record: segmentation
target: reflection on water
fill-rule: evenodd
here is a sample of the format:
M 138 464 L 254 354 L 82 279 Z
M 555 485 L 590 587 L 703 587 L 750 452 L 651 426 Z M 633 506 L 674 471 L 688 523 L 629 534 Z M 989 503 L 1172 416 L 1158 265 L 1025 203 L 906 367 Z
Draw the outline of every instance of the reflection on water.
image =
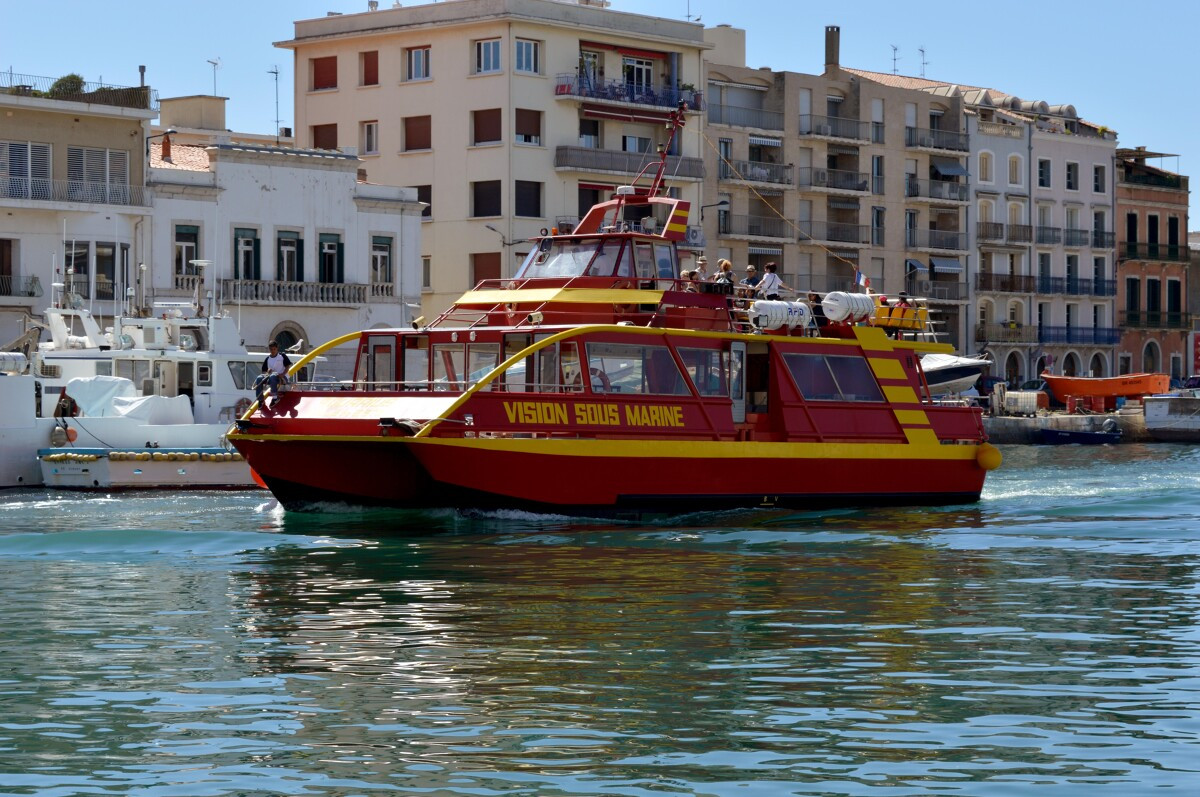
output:
M 694 516 L 654 526 L 613 525 L 509 514 L 468 519 L 442 512 L 418 535 L 388 536 L 400 517 L 386 511 L 285 515 L 259 493 L 81 498 L 11 493 L 0 507 L 0 634 L 0 792 L 20 794 L 606 794 L 1024 794 L 1036 788 L 1127 794 L 1194 787 L 1197 778 L 1200 524 L 1193 450 L 1180 446 L 1124 446 L 1097 452 L 1072 448 L 1012 448 L 978 504 L 949 508 Z

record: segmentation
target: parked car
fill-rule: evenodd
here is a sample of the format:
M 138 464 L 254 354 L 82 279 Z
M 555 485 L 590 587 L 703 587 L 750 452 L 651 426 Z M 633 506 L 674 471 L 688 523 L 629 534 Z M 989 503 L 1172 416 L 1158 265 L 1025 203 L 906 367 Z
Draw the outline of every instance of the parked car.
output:
M 1047 394 L 1050 407 L 1058 408 L 1064 406 L 1061 402 L 1057 401 L 1046 380 L 1039 378 L 1034 378 L 1021 383 L 1020 390 L 1025 391 L 1041 391 Z

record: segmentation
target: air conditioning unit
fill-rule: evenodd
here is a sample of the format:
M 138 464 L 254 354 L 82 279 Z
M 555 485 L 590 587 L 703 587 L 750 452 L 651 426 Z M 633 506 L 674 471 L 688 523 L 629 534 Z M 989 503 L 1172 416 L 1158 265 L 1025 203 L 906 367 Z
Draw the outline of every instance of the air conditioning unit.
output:
M 826 186 L 828 182 L 828 173 L 826 169 L 812 169 L 812 184 L 815 186 Z
M 703 242 L 703 231 L 701 227 L 697 226 L 689 226 L 687 229 L 686 239 L 688 244 L 695 245 L 701 245 Z
M 818 125 L 816 129 L 819 135 L 826 136 L 832 136 L 832 126 L 827 124 L 825 125 Z
M 931 148 L 935 147 L 935 141 L 933 136 L 929 135 L 919 137 L 919 146 Z

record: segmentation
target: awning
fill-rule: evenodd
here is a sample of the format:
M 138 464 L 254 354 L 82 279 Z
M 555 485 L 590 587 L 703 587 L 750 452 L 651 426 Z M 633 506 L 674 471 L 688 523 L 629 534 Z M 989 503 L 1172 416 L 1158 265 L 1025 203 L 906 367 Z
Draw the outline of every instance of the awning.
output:
M 956 258 L 932 257 L 929 259 L 935 271 L 946 273 L 961 273 L 963 270 L 963 264 Z
M 781 139 L 750 135 L 748 138 L 749 144 L 753 145 L 777 147 L 781 147 L 783 143 Z
M 828 102 L 840 103 L 844 101 L 844 98 L 838 95 L 827 95 L 826 98 Z
M 654 124 L 665 124 L 669 118 L 669 112 L 657 113 L 652 111 L 636 110 L 626 110 L 614 107 L 583 104 L 582 115 L 587 118 L 608 119 L 636 122 L 644 122 Z
M 943 176 L 967 176 L 968 172 L 957 160 L 948 158 L 932 157 L 931 164 L 934 170 Z
M 920 270 L 927 270 L 927 265 L 922 261 L 914 259 L 906 259 L 905 263 L 907 271 Z
M 859 252 L 856 250 L 829 250 L 830 256 L 840 259 L 847 260 L 857 260 L 859 257 Z
M 856 210 L 860 208 L 858 200 L 846 199 L 830 199 L 827 204 L 828 208 L 839 209 Z
M 827 147 L 828 154 L 841 155 L 858 155 L 860 150 L 856 147 L 841 145 L 831 145 Z
M 593 190 L 605 192 L 615 192 L 616 186 L 611 184 L 595 183 L 581 181 L 578 184 L 578 188 L 582 190 Z
M 748 247 L 748 253 L 754 255 L 768 255 L 781 256 L 783 251 L 781 247 L 752 246 L 754 245 Z
M 741 83 L 721 80 L 709 79 L 707 84 L 725 87 L 748 89 L 765 92 L 769 90 L 769 87 L 761 85 Z

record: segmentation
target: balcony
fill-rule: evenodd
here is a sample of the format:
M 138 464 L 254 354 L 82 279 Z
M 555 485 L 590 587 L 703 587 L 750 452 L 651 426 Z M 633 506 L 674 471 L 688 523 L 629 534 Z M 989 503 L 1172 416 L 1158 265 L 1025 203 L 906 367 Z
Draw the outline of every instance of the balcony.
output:
M 721 227 L 720 233 L 724 235 L 757 238 L 772 238 L 786 240 L 791 240 L 793 236 L 792 227 L 786 220 L 776 217 L 769 217 L 745 215 L 727 215 L 725 223 Z
M 159 111 L 159 100 L 157 91 L 148 87 L 126 87 L 84 82 L 72 82 L 68 79 L 26 75 L 3 72 L 0 76 L 0 93 L 17 96 L 86 103 L 142 110 Z
M 909 127 L 905 127 L 905 145 L 912 148 L 944 150 L 958 152 L 965 152 L 969 150 L 967 134 L 950 131 Z
M 955 231 L 910 229 L 906 233 L 906 246 L 911 249 L 924 249 L 944 251 L 966 251 L 966 234 Z
M 1055 294 L 1077 296 L 1100 296 L 1104 297 L 1116 295 L 1116 280 L 1070 277 L 1052 277 L 1038 276 L 1037 281 L 1037 292 L 1043 294 Z
M 952 182 L 908 177 L 906 181 L 906 197 L 913 198 L 923 198 L 935 201 L 966 202 L 968 198 L 967 185 Z
M 1061 326 L 1039 326 L 1038 331 L 1038 343 L 1049 344 L 1115 345 L 1119 342 L 1121 330 L 1117 328 L 1092 328 Z
M 43 290 L 40 280 L 37 276 L 22 277 L 18 276 L 0 275 L 0 298 L 7 297 L 16 297 L 35 298 L 43 296 Z
M 1127 311 L 1120 311 L 1118 322 L 1122 328 L 1130 329 L 1185 330 L 1192 330 L 1191 314 L 1180 311 Z
M 1112 249 L 1115 245 L 1115 232 L 1093 231 L 1091 247 L 1094 249 Z
M 619 80 L 609 81 L 589 81 L 572 74 L 560 74 L 555 77 L 555 96 L 581 98 L 609 103 L 646 105 L 669 109 L 675 109 L 680 100 L 687 102 L 690 110 L 703 110 L 703 94 L 699 91 L 649 87 Z
M 1088 246 L 1091 236 L 1089 230 L 1070 228 L 1063 229 L 1063 245 L 1069 247 L 1083 247 Z
M 852 192 L 858 194 L 867 193 L 870 187 L 870 175 L 866 173 L 824 168 L 802 167 L 797 170 L 797 187 L 823 190 Z
M 791 185 L 793 168 L 792 164 L 777 164 L 743 160 L 732 160 L 727 163 L 721 162 L 719 176 L 723 180 L 735 180 L 786 185 Z
M 977 238 L 981 241 L 1004 241 L 1004 224 L 993 222 L 977 222 Z
M 1061 243 L 1062 237 L 1062 229 L 1058 227 L 1042 226 L 1036 226 L 1036 244 L 1057 244 Z
M 983 121 L 977 122 L 977 129 L 980 134 L 992 136 L 1020 139 L 1024 137 L 1024 127 L 1013 124 L 1007 124 Z
M 1140 174 L 1127 172 L 1118 179 L 1120 183 L 1136 185 L 1141 185 L 1181 190 L 1186 187 L 1186 178 L 1178 175 L 1154 174 Z
M 1188 262 L 1190 256 L 1189 247 L 1185 244 L 1136 243 L 1126 242 L 1120 244 L 1118 248 L 1118 256 L 1120 260 L 1141 260 L 1167 262 Z
M 977 324 L 975 328 L 975 342 L 980 343 L 1025 343 L 1032 344 L 1038 342 L 1038 328 L 1034 326 L 1025 326 L 1016 322 L 990 323 Z
M 1034 293 L 1036 289 L 1036 278 L 1030 275 L 1018 275 L 982 272 L 976 275 L 976 290 L 1006 293 Z
M 574 146 L 558 146 L 555 153 L 555 169 L 615 173 L 623 175 L 637 175 L 656 158 L 652 153 L 629 152 Z M 699 158 L 668 155 L 665 174 L 673 179 L 702 180 L 705 174 L 703 161 Z
M 330 283 L 254 280 L 234 280 L 222 279 L 220 283 L 220 301 L 228 305 L 242 304 L 257 305 L 358 306 L 367 302 L 370 285 L 354 283 Z
M 150 192 L 145 186 L 116 183 L 13 177 L 0 177 L 0 199 L 11 199 L 52 202 L 100 204 L 146 207 L 150 205 Z
M 803 244 L 815 242 L 823 242 L 847 245 L 868 245 L 870 240 L 870 226 L 847 223 L 811 221 L 801 221 L 797 226 L 800 233 L 797 239 L 798 243 Z
M 1007 224 L 1006 238 L 1006 242 L 1012 244 L 1027 244 L 1032 242 L 1032 225 L 1014 224 Z
M 708 123 L 773 131 L 784 131 L 784 114 L 781 112 L 727 105 L 708 105 Z
M 866 142 L 870 140 L 871 127 L 869 123 L 847 118 L 807 115 L 800 115 L 799 122 L 799 134 L 803 136 L 815 136 L 846 140 Z
M 960 301 L 968 298 L 968 283 L 952 280 L 932 279 L 919 279 L 911 276 L 906 282 L 907 289 L 911 294 L 929 299 L 947 301 Z

